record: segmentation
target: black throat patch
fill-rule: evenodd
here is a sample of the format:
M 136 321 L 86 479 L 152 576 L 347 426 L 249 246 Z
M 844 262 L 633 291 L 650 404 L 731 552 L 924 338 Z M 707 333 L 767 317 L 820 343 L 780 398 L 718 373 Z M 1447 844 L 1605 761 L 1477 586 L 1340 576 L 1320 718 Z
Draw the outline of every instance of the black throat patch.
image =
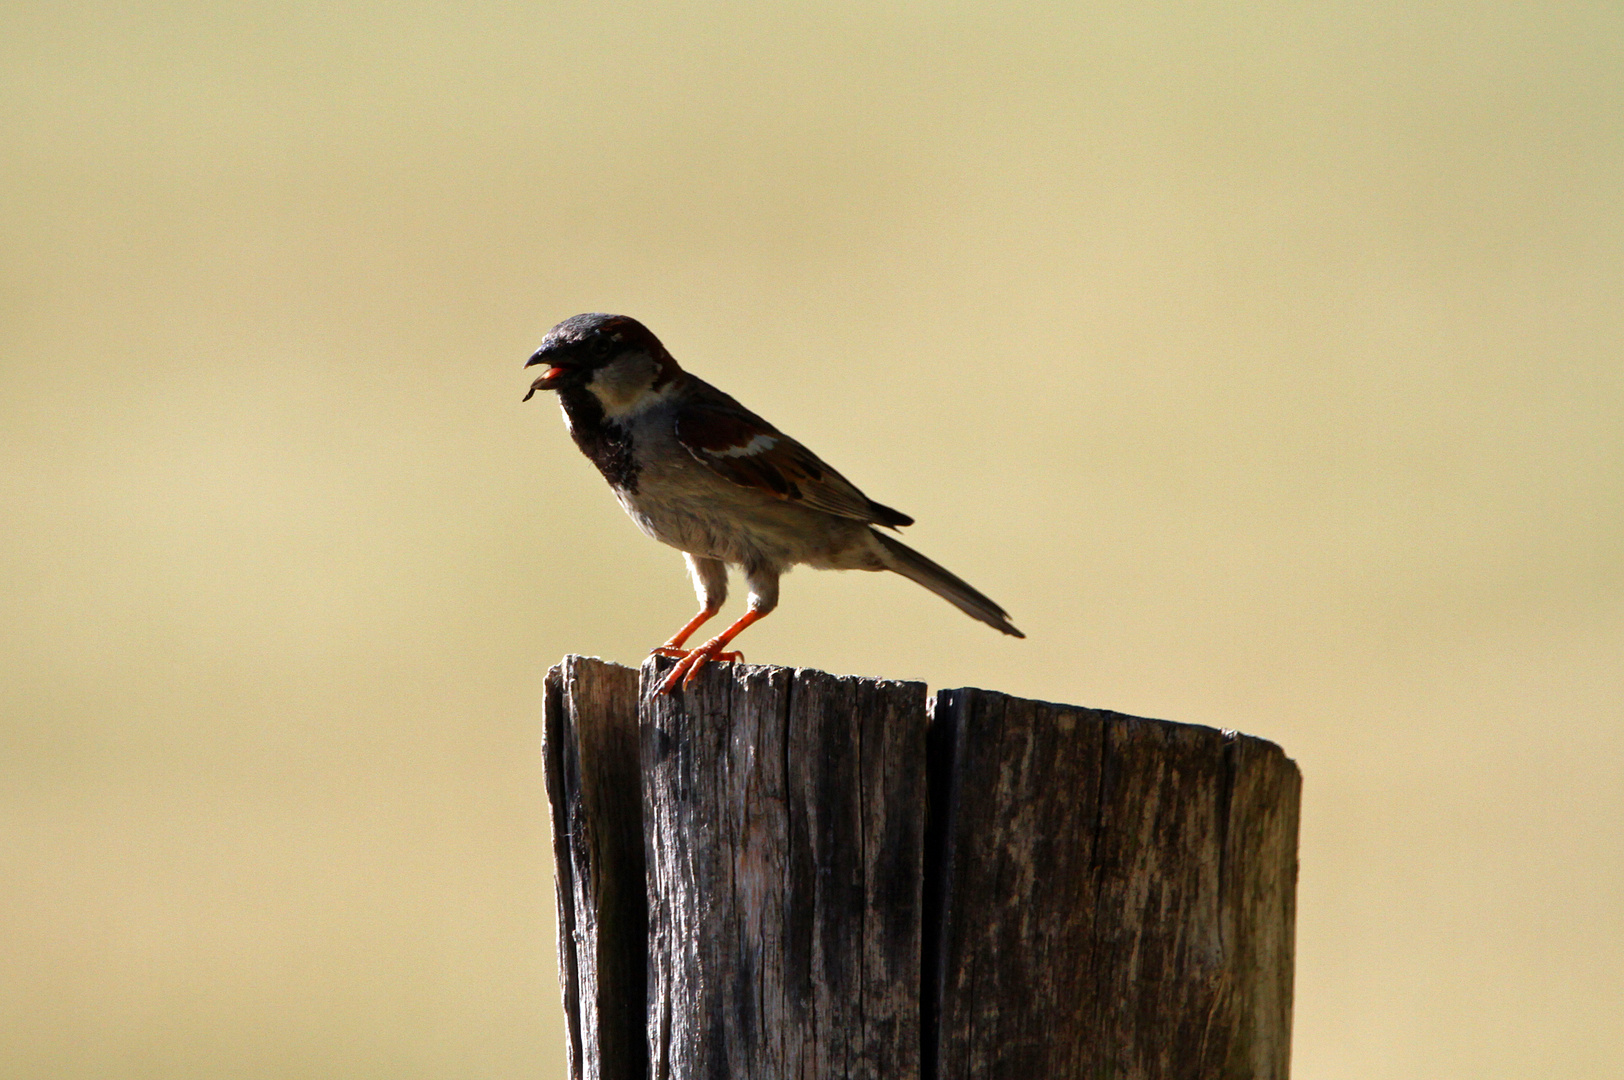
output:
M 636 494 L 640 469 L 632 454 L 633 442 L 630 433 L 617 423 L 607 420 L 597 397 L 584 387 L 572 387 L 559 392 L 560 402 L 568 418 L 572 437 L 579 448 L 612 486 Z

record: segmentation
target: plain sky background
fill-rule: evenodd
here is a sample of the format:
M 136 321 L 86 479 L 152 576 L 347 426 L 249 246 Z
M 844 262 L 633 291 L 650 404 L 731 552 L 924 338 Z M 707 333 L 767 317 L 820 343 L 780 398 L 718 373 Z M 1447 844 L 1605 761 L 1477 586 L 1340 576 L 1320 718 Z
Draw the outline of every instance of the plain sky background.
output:
M 639 316 L 683 363 L 802 439 L 877 499 L 918 517 L 908 539 L 1007 606 L 1029 640 L 1005 639 L 891 575 L 793 573 L 778 612 L 740 641 L 751 660 L 992 689 L 1246 731 L 1278 741 L 1304 771 L 1295 1075 L 1314 1080 L 1587 1080 L 1624 1075 L 1624 5 L 1598 3 L 998 4 L 52 3 L 5 4 L 0 44 L 0 1076 L 22 1080 L 561 1077 L 564 1071 L 538 734 L 543 671 L 568 651 L 634 663 L 692 613 L 679 556 L 636 533 L 520 367 L 549 325 L 580 310 Z

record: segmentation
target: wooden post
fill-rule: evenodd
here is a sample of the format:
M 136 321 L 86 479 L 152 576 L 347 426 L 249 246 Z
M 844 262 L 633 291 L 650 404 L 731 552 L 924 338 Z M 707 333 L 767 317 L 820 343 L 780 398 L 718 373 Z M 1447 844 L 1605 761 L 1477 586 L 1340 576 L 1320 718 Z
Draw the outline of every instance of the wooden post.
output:
M 573 1078 L 899 1078 L 1286 1078 L 1288 1069 L 1299 773 L 1277 746 L 1244 735 L 960 689 L 927 700 L 923 685 L 742 665 L 713 665 L 692 692 L 650 700 L 647 690 L 671 662 L 651 659 L 641 673 L 573 656 L 548 676 L 545 752 L 557 858 L 561 966 Z

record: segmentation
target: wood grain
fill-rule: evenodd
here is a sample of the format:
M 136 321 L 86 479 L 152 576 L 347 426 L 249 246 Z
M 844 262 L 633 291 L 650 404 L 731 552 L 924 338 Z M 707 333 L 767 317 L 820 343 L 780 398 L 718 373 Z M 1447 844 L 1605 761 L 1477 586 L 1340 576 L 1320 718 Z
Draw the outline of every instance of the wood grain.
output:
M 931 738 L 933 816 L 927 868 L 926 986 L 926 1075 L 944 1080 L 999 1077 L 1282 1078 L 1288 1075 L 1299 774 L 1277 746 L 1215 729 L 1161 722 L 966 689 L 942 692 L 933 703 Z
M 656 1078 L 917 1078 L 920 1037 L 918 1006 L 924 786 L 925 690 L 923 684 L 849 678 L 778 668 L 717 665 L 691 691 L 647 703 L 643 734 L 650 925 L 650 1074 Z M 653 660 L 644 667 L 644 690 L 669 664 Z

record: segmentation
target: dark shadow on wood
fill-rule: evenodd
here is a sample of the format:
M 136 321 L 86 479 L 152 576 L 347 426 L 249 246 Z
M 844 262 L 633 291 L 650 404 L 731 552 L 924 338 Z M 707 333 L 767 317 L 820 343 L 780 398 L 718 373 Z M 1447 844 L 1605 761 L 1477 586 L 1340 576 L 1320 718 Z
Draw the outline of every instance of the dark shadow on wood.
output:
M 559 966 L 566 1014 L 570 1076 L 576 1080 L 641 1080 L 649 1074 L 645 1030 L 648 920 L 644 881 L 641 782 L 637 725 L 637 672 L 590 658 L 571 656 L 549 672 L 546 685 L 543 753 L 551 813 L 559 927 Z

